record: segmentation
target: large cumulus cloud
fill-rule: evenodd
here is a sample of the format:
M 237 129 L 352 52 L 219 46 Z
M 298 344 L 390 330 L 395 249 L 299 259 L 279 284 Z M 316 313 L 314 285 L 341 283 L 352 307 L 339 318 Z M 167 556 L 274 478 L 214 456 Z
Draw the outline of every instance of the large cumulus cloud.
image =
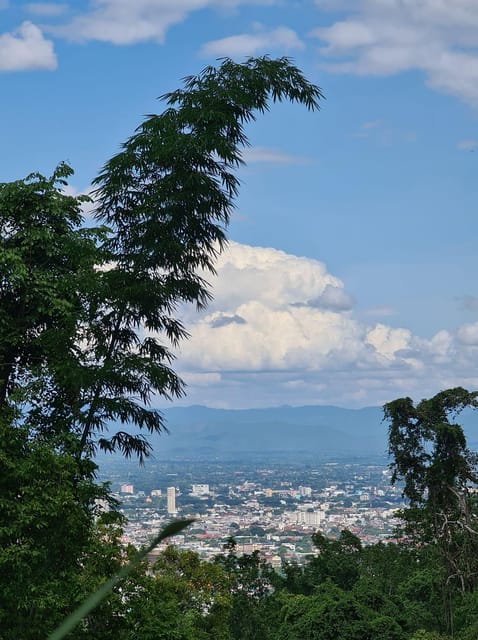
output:
M 416 336 L 407 328 L 365 321 L 354 312 L 352 299 L 341 280 L 328 272 L 324 264 L 316 260 L 291 255 L 269 248 L 252 247 L 231 243 L 217 263 L 217 276 L 211 282 L 214 299 L 205 313 L 197 314 L 191 309 L 185 310 L 184 319 L 192 337 L 180 347 L 177 364 L 189 387 L 186 403 L 198 402 L 215 406 L 238 407 L 285 404 L 330 403 L 351 406 L 382 403 L 398 396 L 409 395 L 418 398 L 458 384 L 470 387 L 478 386 L 474 364 L 478 350 L 478 323 L 464 326 L 453 331 L 441 330 L 429 340 Z

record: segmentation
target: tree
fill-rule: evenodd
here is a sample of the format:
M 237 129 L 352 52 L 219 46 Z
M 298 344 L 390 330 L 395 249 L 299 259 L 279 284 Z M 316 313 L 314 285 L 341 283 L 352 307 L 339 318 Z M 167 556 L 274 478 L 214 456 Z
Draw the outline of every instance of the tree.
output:
M 171 348 L 187 337 L 187 330 L 175 315 L 180 304 L 191 303 L 204 308 L 212 294 L 200 272 L 214 272 L 214 261 L 226 242 L 225 231 L 240 184 L 234 172 L 242 163 L 241 148 L 249 143 L 243 125 L 269 109 L 269 101 L 289 100 L 317 110 L 321 94 L 287 58 L 274 60 L 254 57 L 241 64 L 224 59 L 218 68 L 208 67 L 197 76 L 186 78 L 184 87 L 162 97 L 167 106 L 162 114 L 148 116 L 115 157 L 108 161 L 95 181 L 96 218 L 103 226 L 93 231 L 80 230 L 80 200 L 60 192 L 71 169 L 61 164 L 50 180 L 36 174 L 22 182 L 0 185 L 0 218 L 2 226 L 2 297 L 0 301 L 0 402 L 14 399 L 13 391 L 28 378 L 40 390 L 28 396 L 38 408 L 34 419 L 78 435 L 78 455 L 90 455 L 96 448 L 144 457 L 150 451 L 145 438 L 121 430 L 109 437 L 102 435 L 112 423 L 131 424 L 150 432 L 164 430 L 162 415 L 149 405 L 156 395 L 173 398 L 184 394 L 184 385 L 170 365 L 173 359 Z
M 338 538 L 334 540 L 326 537 L 318 530 L 312 536 L 312 541 L 318 552 L 317 556 L 312 558 L 308 564 L 305 573 L 310 575 L 310 579 L 315 575 L 316 584 L 329 579 L 343 589 L 347 590 L 351 589 L 359 577 L 362 554 L 362 545 L 359 538 L 347 530 L 342 530 Z
M 74 603 L 85 552 L 93 541 L 95 499 L 106 497 L 106 490 L 94 481 L 95 465 L 89 458 L 77 459 L 77 437 L 70 431 L 72 405 L 69 400 L 69 391 L 75 381 L 76 363 L 81 350 L 78 341 L 78 329 L 85 321 L 88 295 L 96 276 L 95 266 L 99 261 L 102 230 L 82 229 L 81 205 L 84 198 L 65 195 L 63 189 L 72 170 L 62 163 L 49 179 L 34 173 L 25 179 L 0 185 L 0 585 L 0 626 L 3 638 L 28 638 L 46 634 Z
M 232 596 L 231 610 L 229 616 L 229 624 L 232 638 L 239 640 L 260 640 L 266 636 L 267 626 L 266 612 L 268 603 L 268 597 L 272 590 L 273 570 L 265 561 L 260 558 L 258 550 L 250 554 L 236 555 L 236 541 L 231 536 L 223 547 L 226 552 L 215 557 L 214 562 L 224 570 L 229 577 Z
M 32 439 L 26 428 L 20 427 L 13 428 L 0 420 L 0 637 L 4 640 L 33 640 L 47 635 L 75 604 L 77 598 L 85 597 L 87 593 L 82 587 L 82 577 L 86 563 L 85 558 L 96 543 L 95 500 L 106 497 L 106 490 L 94 482 L 93 474 L 95 466 L 89 459 L 79 462 L 69 454 L 58 453 L 40 439 Z
M 451 589 L 453 585 L 463 593 L 476 587 L 478 576 L 478 566 L 476 560 L 478 549 L 478 535 L 476 501 L 470 489 L 478 482 L 477 467 L 478 457 L 468 450 L 463 429 L 449 420 L 468 407 L 475 409 L 478 405 L 478 392 L 469 392 L 459 387 L 441 392 L 432 398 L 421 401 L 415 406 L 410 398 L 398 399 L 384 406 L 385 419 L 389 421 L 389 452 L 392 457 L 392 484 L 400 480 L 404 483 L 403 494 L 409 501 L 410 506 L 402 511 L 407 533 L 420 542 L 436 545 L 442 560 L 443 576 L 442 596 L 444 609 L 447 617 L 447 630 L 452 633 Z
M 98 243 L 103 237 L 102 229 L 82 229 L 81 207 L 85 198 L 66 195 L 63 190 L 72 171 L 65 163 L 59 165 L 51 177 L 47 178 L 37 173 L 29 175 L 26 179 L 0 185 L 0 416 L 5 420 L 25 421 L 32 416 L 29 428 L 38 434 L 47 423 L 49 416 L 54 412 L 57 430 L 63 421 L 62 405 L 69 404 L 68 413 L 74 409 L 64 396 L 69 386 L 66 382 L 80 357 L 79 329 L 86 320 L 86 302 L 95 280 L 95 265 L 102 262 Z
M 166 111 L 148 117 L 94 181 L 98 228 L 84 229 L 81 208 L 84 199 L 67 195 L 64 190 L 72 169 L 61 163 L 49 179 L 37 173 L 17 182 L 0 184 L 0 423 L 7 443 L 18 443 L 18 456 L 2 458 L 7 486 L 2 506 L 12 517 L 1 525 L 6 544 L 1 560 L 4 576 L 15 577 L 16 558 L 22 555 L 25 569 L 30 559 L 43 557 L 45 539 L 61 548 L 61 522 L 73 521 L 71 529 L 82 543 L 68 548 L 70 567 L 83 567 L 89 533 L 94 522 L 95 472 L 92 456 L 97 449 L 138 456 L 141 462 L 150 451 L 144 432 L 161 432 L 165 427 L 161 413 L 150 405 L 157 395 L 172 399 L 185 393 L 183 383 L 172 368 L 173 349 L 188 333 L 177 317 L 178 306 L 188 302 L 204 308 L 211 296 L 207 282 L 199 273 L 213 273 L 215 259 L 226 243 L 226 229 L 239 186 L 235 171 L 242 163 L 241 148 L 249 143 L 243 127 L 276 101 L 289 100 L 317 110 L 321 94 L 288 59 L 252 58 L 240 65 L 228 60 L 185 80 L 184 88 L 164 96 Z M 56 580 L 48 581 L 56 593 L 41 603 L 42 573 L 33 562 L 26 596 L 35 612 L 48 601 L 53 621 L 71 599 L 71 592 Z M 34 465 L 21 465 L 21 459 L 34 460 L 41 452 L 45 475 L 51 469 L 53 482 L 40 483 L 35 499 L 46 508 L 28 513 L 33 503 L 28 490 L 28 473 L 35 477 Z M 16 603 L 8 599 L 0 604 L 0 620 L 20 620 L 24 608 L 21 599 L 13 617 L 9 608 Z M 20 626 L 8 622 L 12 637 L 27 637 Z M 45 577 L 53 572 L 52 557 L 47 554 Z M 125 426 L 109 435 L 106 430 L 118 423 Z M 143 431 L 132 433 L 124 429 L 132 425 Z M 13 579 L 6 592 L 13 593 Z M 41 620 L 28 615 L 24 620 Z
M 404 636 L 402 629 L 391 617 L 383 615 L 361 604 L 351 592 L 343 591 L 330 581 L 326 581 L 317 588 L 312 596 L 283 594 L 282 598 L 283 604 L 280 612 L 278 628 L 275 637 L 280 640 L 403 640 Z
M 128 599 L 126 622 L 131 635 L 125 636 L 137 640 L 180 638 L 186 640 L 205 640 L 211 638 L 219 640 L 230 640 L 228 621 L 231 605 L 230 581 L 228 575 L 219 565 L 200 559 L 198 555 L 191 551 L 180 551 L 170 545 L 166 550 L 162 552 L 152 568 L 144 578 L 141 588 Z
M 151 431 L 161 431 L 164 427 L 161 414 L 148 406 L 155 393 L 169 398 L 181 395 L 184 390 L 182 382 L 170 367 L 173 356 L 163 337 L 175 347 L 188 333 L 175 314 L 180 303 L 191 303 L 202 309 L 210 298 L 209 286 L 198 271 L 214 273 L 214 261 L 226 242 L 225 232 L 240 184 L 234 172 L 242 162 L 241 149 L 249 143 L 243 125 L 269 109 L 269 101 L 291 100 L 313 110 L 319 108 L 320 89 L 306 81 L 301 72 L 286 58 L 274 60 L 253 57 L 240 65 L 225 58 L 218 68 L 206 67 L 199 75 L 186 78 L 184 88 L 162 96 L 168 106 L 162 114 L 149 116 L 126 143 L 120 153 L 108 161 L 95 181 L 97 203 L 96 218 L 112 230 L 105 245 L 113 267 L 103 273 L 101 295 L 90 319 L 88 339 L 95 362 L 100 363 L 88 383 L 87 409 L 81 416 L 81 447 L 93 445 L 95 434 L 111 420 L 130 421 Z M 105 450 L 121 449 L 127 455 L 134 451 L 141 456 L 148 453 L 145 441 L 123 433 L 110 439 L 101 438 L 98 445 Z

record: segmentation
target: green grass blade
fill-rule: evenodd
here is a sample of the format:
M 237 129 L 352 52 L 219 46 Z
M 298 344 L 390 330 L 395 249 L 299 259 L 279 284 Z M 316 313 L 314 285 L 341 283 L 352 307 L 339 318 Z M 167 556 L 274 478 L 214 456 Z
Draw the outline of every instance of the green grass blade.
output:
M 174 521 L 167 525 L 152 541 L 148 546 L 138 552 L 129 563 L 124 566 L 109 580 L 90 596 L 71 614 L 67 617 L 64 621 L 48 638 L 48 640 L 61 640 L 80 623 L 82 619 L 92 611 L 108 594 L 118 582 L 124 578 L 162 541 L 167 538 L 175 535 L 188 526 L 195 520 L 192 519 Z

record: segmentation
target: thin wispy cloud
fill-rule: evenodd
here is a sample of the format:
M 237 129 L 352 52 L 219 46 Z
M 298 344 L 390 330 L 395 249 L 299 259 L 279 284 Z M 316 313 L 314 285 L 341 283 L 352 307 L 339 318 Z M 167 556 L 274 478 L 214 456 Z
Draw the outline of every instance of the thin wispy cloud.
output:
M 465 151 L 473 151 L 478 148 L 478 142 L 477 140 L 467 139 L 468 140 L 463 140 L 458 142 L 456 146 L 458 150 Z
M 68 4 L 41 2 L 38 3 L 30 3 L 23 6 L 24 10 L 28 13 L 38 16 L 49 17 L 58 16 L 62 15 L 68 11 Z
M 280 27 L 273 29 L 265 29 L 258 25 L 253 33 L 246 33 L 230 36 L 205 43 L 201 48 L 200 55 L 205 56 L 222 56 L 239 57 L 249 55 L 254 55 L 265 51 L 270 52 L 277 52 L 288 53 L 295 50 L 303 50 L 306 46 L 300 39 L 295 31 L 287 27 Z
M 367 121 L 361 124 L 359 130 L 352 134 L 355 138 L 365 138 L 369 137 L 372 131 L 380 128 L 383 124 L 382 119 L 374 119 L 376 120 Z
M 259 163 L 268 164 L 291 165 L 306 164 L 310 162 L 310 159 L 303 157 L 290 154 L 281 150 L 260 146 L 251 147 L 245 148 L 242 153 L 242 157 L 246 164 L 254 164 Z
M 361 126 L 361 128 L 365 130 L 375 129 L 380 126 L 381 126 L 383 121 L 381 119 L 377 119 L 375 120 L 364 122 Z

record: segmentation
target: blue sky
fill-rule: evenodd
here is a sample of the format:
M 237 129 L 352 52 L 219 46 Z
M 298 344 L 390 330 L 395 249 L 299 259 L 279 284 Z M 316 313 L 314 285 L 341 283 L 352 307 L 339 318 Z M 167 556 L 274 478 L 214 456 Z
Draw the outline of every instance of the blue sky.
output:
M 185 402 L 230 407 L 330 403 L 346 406 L 375 405 L 405 394 L 418 398 L 452 385 L 478 388 L 477 198 L 478 194 L 478 3 L 474 0 L 250 0 L 101 0 L 70 3 L 30 3 L 0 0 L 1 181 L 8 181 L 38 170 L 48 174 L 60 160 L 67 160 L 75 170 L 71 188 L 83 193 L 104 163 L 147 114 L 163 109 L 156 97 L 179 86 L 181 78 L 226 55 L 238 61 L 249 55 L 291 56 L 309 79 L 321 86 L 327 98 L 320 113 L 311 114 L 296 106 L 278 105 L 248 129 L 252 146 L 245 154 L 248 164 L 241 172 L 242 190 L 230 229 L 231 248 L 220 260 L 218 279 L 212 283 L 216 298 L 209 310 L 199 316 L 183 310 L 193 338 L 179 352 L 177 365 L 190 387 Z

